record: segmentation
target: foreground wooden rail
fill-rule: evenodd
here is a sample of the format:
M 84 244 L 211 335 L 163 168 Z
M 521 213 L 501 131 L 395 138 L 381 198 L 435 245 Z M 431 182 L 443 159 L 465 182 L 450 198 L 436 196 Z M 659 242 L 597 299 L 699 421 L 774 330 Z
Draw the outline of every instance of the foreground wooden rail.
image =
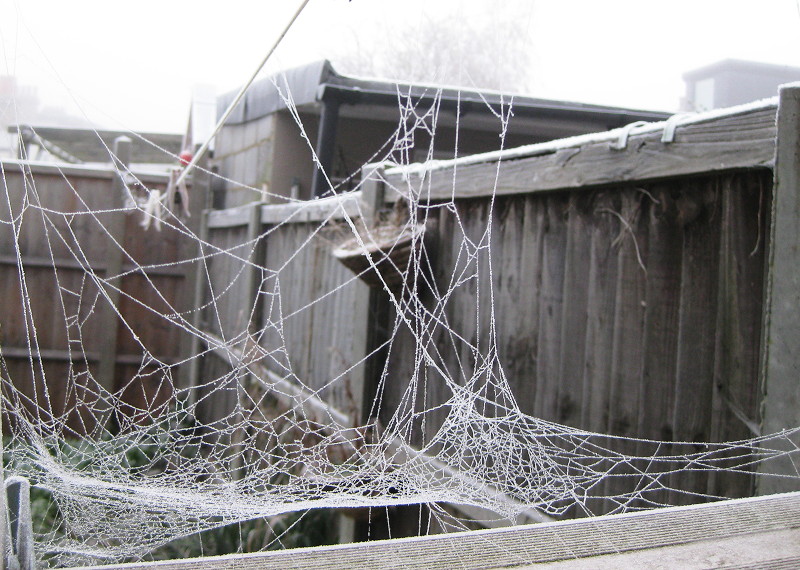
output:
M 642 512 L 560 522 L 423 537 L 252 554 L 242 554 L 189 560 L 103 566 L 107 570 L 150 570 L 225 569 L 232 570 L 301 568 L 307 570 L 358 568 L 365 570 L 408 568 L 479 570 L 511 567 L 526 569 L 546 563 L 548 568 L 593 569 L 666 567 L 719 568 L 790 568 L 800 563 L 800 494 L 792 493 L 682 507 L 674 507 Z

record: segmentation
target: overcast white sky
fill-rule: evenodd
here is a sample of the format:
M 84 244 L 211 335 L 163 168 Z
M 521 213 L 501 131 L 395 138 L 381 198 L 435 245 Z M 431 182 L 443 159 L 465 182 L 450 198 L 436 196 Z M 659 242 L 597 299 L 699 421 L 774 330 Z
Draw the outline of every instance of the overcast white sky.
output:
M 383 41 L 403 41 L 391 35 L 402 35 L 403 23 L 452 14 L 481 19 L 512 11 L 532 54 L 532 69 L 520 70 L 532 77 L 530 96 L 674 111 L 683 92 L 683 72 L 729 57 L 800 67 L 800 10 L 797 0 L 506 0 L 312 0 L 271 64 L 272 70 L 342 53 L 357 41 L 365 51 Z M 249 76 L 298 5 L 300 0 L 136 0 L 0 0 L 0 74 L 16 75 L 22 84 L 36 85 L 42 101 L 67 107 L 71 112 L 85 114 L 101 126 L 150 131 L 182 131 L 186 123 L 193 84 L 211 84 L 220 92 L 237 89 Z

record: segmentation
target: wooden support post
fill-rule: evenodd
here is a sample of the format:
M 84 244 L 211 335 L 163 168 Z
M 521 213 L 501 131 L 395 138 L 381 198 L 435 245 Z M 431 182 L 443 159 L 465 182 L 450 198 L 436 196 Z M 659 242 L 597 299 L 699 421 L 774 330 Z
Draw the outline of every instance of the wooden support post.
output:
M 777 125 L 777 133 L 770 235 L 768 249 L 762 340 L 762 385 L 764 392 L 762 423 L 762 433 L 769 434 L 800 426 L 800 310 L 800 194 L 800 86 L 783 86 L 780 91 Z M 757 493 L 764 494 L 800 490 L 798 479 L 800 464 L 795 453 L 761 465 L 762 471 L 791 477 L 757 477 Z M 790 441 L 770 441 L 767 445 L 771 448 L 784 448 L 788 451 L 794 447 Z
M 353 320 L 356 325 L 354 332 L 354 345 L 362 347 L 364 356 L 371 354 L 379 344 L 381 331 L 385 329 L 385 323 L 381 323 L 381 317 L 385 318 L 389 303 L 386 292 L 377 288 L 370 288 L 368 294 L 354 311 Z M 383 358 L 376 354 L 367 359 L 353 377 L 352 390 L 355 401 L 356 414 L 351 420 L 355 425 L 368 423 L 371 419 L 370 414 L 379 376 L 383 365 Z M 356 227 L 372 227 L 378 218 L 380 210 L 385 206 L 385 187 L 382 167 L 367 165 L 362 170 L 362 201 L 360 205 L 362 218 L 356 221 Z M 366 529 L 352 517 L 343 514 L 339 516 L 339 543 L 351 543 L 366 539 Z
M 197 249 L 197 258 L 193 281 L 193 311 L 191 319 L 192 330 L 189 351 L 188 379 L 187 384 L 189 392 L 187 405 L 192 406 L 198 401 L 197 387 L 200 383 L 201 360 L 199 356 L 203 342 L 199 335 L 203 328 L 201 308 L 203 304 L 206 288 L 208 261 L 204 259 L 209 231 L 208 226 L 209 210 L 204 210 L 201 215 L 199 234 L 199 245 Z
M 204 240 L 207 233 L 207 216 L 204 211 L 210 207 L 212 177 L 208 169 L 208 154 L 198 160 L 198 164 L 188 181 L 190 200 L 190 217 L 184 222 L 191 232 Z M 185 290 L 193 294 L 182 297 L 186 300 L 181 307 L 182 312 L 191 312 L 190 323 L 195 331 L 200 326 L 200 315 L 197 309 L 202 305 L 203 283 L 202 261 L 199 260 L 185 269 Z M 198 360 L 197 356 L 200 345 L 195 333 L 189 331 L 181 335 L 181 352 L 183 360 L 189 364 L 179 366 L 179 373 L 180 388 L 190 388 L 195 385 Z M 195 239 L 180 239 L 181 259 L 191 259 L 200 254 Z
M 8 557 L 8 566 L 22 570 L 35 570 L 34 538 L 32 524 L 32 518 L 30 498 L 30 484 L 24 477 L 14 476 L 6 479 L 3 493 L 6 497 L 9 510 L 6 514 L 9 520 L 8 524 L 9 538 L 8 550 L 3 551 Z
M 386 315 L 389 303 L 388 295 L 382 288 L 369 288 L 369 294 L 363 297 L 363 301 L 357 309 L 353 317 L 358 326 L 354 343 L 358 346 L 362 346 L 364 356 L 370 355 L 381 342 L 377 335 L 385 323 L 380 322 Z M 357 227 L 362 226 L 368 228 L 374 226 L 379 217 L 381 211 L 385 206 L 385 185 L 383 177 L 383 168 L 368 164 L 362 171 L 362 184 L 361 220 L 356 222 Z M 353 392 L 356 399 L 356 408 L 361 411 L 351 420 L 356 424 L 370 421 L 370 410 L 376 387 L 376 383 L 382 369 L 382 359 L 374 355 L 363 364 L 353 386 Z
M 105 278 L 107 282 L 116 279 L 115 284 L 106 286 L 107 301 L 103 308 L 100 319 L 103 338 L 98 369 L 98 381 L 108 392 L 113 392 L 115 387 L 115 369 L 117 353 L 117 336 L 119 323 L 118 312 L 120 293 L 122 282 L 120 276 L 122 266 L 126 216 L 124 210 L 126 188 L 124 179 L 128 172 L 130 161 L 132 140 L 122 135 L 113 142 L 114 163 L 117 173 L 112 184 L 109 208 L 112 212 L 106 227 L 108 234 Z
M 256 350 L 255 344 L 259 340 L 252 336 L 259 329 L 261 318 L 261 309 L 262 305 L 260 293 L 263 277 L 263 266 L 265 255 L 265 240 L 260 239 L 262 226 L 261 219 L 262 202 L 255 202 L 251 206 L 247 229 L 246 242 L 252 248 L 248 257 L 249 263 L 245 270 L 246 287 L 242 300 L 240 309 L 246 318 L 248 339 L 245 349 L 247 351 Z M 250 375 L 244 375 L 237 387 L 237 407 L 236 418 L 238 425 L 231 435 L 231 449 L 234 454 L 234 470 L 238 479 L 247 475 L 244 471 L 245 466 L 244 455 L 245 447 L 243 443 L 247 434 L 244 429 L 246 419 L 244 405 L 247 399 L 244 393 Z M 253 358 L 249 354 L 245 358 Z
M 250 264 L 247 268 L 247 288 L 243 301 L 244 305 L 243 309 L 248 316 L 248 327 L 250 333 L 260 325 L 261 311 L 261 304 L 259 295 L 263 278 L 263 267 L 265 251 L 265 239 L 260 239 L 262 227 L 261 220 L 262 202 L 256 202 L 252 206 L 248 223 L 247 242 L 252 248 L 249 257 Z

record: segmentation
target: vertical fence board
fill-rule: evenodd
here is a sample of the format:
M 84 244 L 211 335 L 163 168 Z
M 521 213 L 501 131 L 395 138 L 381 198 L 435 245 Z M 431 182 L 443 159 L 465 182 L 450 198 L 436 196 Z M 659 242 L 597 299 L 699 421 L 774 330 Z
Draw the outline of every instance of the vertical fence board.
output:
M 559 376 L 556 417 L 558 422 L 568 425 L 578 425 L 580 421 L 584 404 L 583 397 L 583 358 L 586 342 L 589 304 L 590 238 L 591 201 L 573 194 L 569 198 L 567 218 L 567 242 L 564 260 L 565 270 L 563 293 L 564 302 L 562 317 L 560 368 Z
M 698 442 L 709 441 L 713 388 L 715 331 L 717 299 L 719 243 L 719 197 L 714 182 L 712 187 L 690 189 L 682 193 L 678 200 L 678 218 L 684 225 L 684 240 L 678 332 L 678 355 L 673 422 L 676 441 Z M 681 482 L 671 486 L 691 492 L 705 492 L 708 472 L 689 472 L 680 474 Z M 679 494 L 673 494 L 673 501 L 682 504 L 692 500 Z
M 659 186 L 651 189 L 647 213 L 648 235 L 647 274 L 643 338 L 644 353 L 642 367 L 642 379 L 639 403 L 637 434 L 641 438 L 669 442 L 674 438 L 673 414 L 675 393 L 677 338 L 675 332 L 678 328 L 682 257 L 682 230 L 674 216 L 674 206 L 669 186 Z M 636 449 L 637 455 L 647 455 L 654 452 L 666 454 L 670 451 L 669 443 L 656 447 L 640 441 Z M 666 492 L 652 494 L 650 501 L 666 503 L 668 496 Z M 653 484 L 659 485 L 668 483 L 663 480 Z
M 517 246 L 520 252 L 519 283 L 518 295 L 514 298 L 509 299 L 509 305 L 517 307 L 515 311 L 507 311 L 505 307 L 499 308 L 501 323 L 505 322 L 509 329 L 510 344 L 506 353 L 512 355 L 510 379 L 519 404 L 523 411 L 530 414 L 535 414 L 535 397 L 540 381 L 536 365 L 539 350 L 538 337 L 538 324 L 540 320 L 541 298 L 539 292 L 541 288 L 543 270 L 542 259 L 546 228 L 543 209 L 537 207 L 540 202 L 530 197 L 526 197 L 522 200 L 523 206 L 523 218 L 520 238 Z M 532 323 L 536 323 L 536 330 L 529 329 Z
M 610 396 L 610 382 L 613 358 L 614 318 L 616 303 L 616 291 L 618 258 L 612 246 L 613 239 L 619 234 L 619 222 L 612 216 L 597 213 L 614 207 L 613 195 L 604 191 L 594 198 L 592 231 L 590 237 L 590 252 L 588 280 L 587 325 L 585 347 L 582 360 L 584 364 L 582 394 L 583 402 L 580 426 L 602 434 L 606 430 L 609 418 Z
M 565 222 L 566 206 L 563 196 L 555 195 L 545 199 L 545 230 L 542 249 L 542 277 L 540 294 L 540 309 L 538 329 L 538 347 L 536 369 L 537 386 L 533 411 L 538 418 L 554 418 L 558 407 L 558 391 L 560 368 L 561 336 L 564 298 L 564 263 L 566 243 L 566 226 Z

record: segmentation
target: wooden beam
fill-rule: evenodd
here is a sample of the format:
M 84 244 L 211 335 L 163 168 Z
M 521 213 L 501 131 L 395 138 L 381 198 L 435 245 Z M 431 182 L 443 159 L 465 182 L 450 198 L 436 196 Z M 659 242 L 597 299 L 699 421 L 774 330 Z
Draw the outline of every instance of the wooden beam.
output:
M 800 426 L 800 277 L 798 266 L 800 262 L 800 86 L 786 87 L 780 89 L 770 235 L 769 239 L 762 336 L 762 383 L 764 394 L 762 433 L 771 434 Z M 793 454 L 760 466 L 761 470 L 789 477 L 758 477 L 757 484 L 759 495 L 800 489 L 797 458 Z M 782 448 L 788 452 L 796 448 L 798 438 L 794 436 L 795 445 L 788 441 L 770 441 L 768 446 Z
M 248 225 L 250 218 L 250 214 L 251 204 L 247 204 L 242 206 L 220 210 L 209 210 L 207 213 L 207 224 L 208 228 L 227 228 Z
M 59 258 L 53 259 L 46 257 L 24 256 L 19 260 L 24 268 L 46 268 L 64 270 L 75 270 L 91 272 L 98 274 L 108 272 L 108 263 L 93 263 L 89 266 L 74 259 Z M 169 277 L 184 278 L 186 272 L 182 267 L 174 266 L 162 266 L 144 267 L 127 263 L 123 263 L 120 269 L 121 273 L 146 275 L 150 277 L 164 276 Z M 18 266 L 18 260 L 14 255 L 0 255 L 0 265 L 7 265 Z
M 356 217 L 360 216 L 359 203 L 361 196 L 361 191 L 343 193 L 337 196 L 327 198 L 284 204 L 262 205 L 262 224 L 278 224 L 286 222 L 300 223 L 305 222 L 320 222 L 329 219 L 343 219 L 346 215 L 350 217 Z
M 769 105 L 749 111 L 681 125 L 676 129 L 673 142 L 662 142 L 663 128 L 641 127 L 644 132 L 631 134 L 623 148 L 617 150 L 618 135 L 614 132 L 530 146 L 525 150 L 487 155 L 486 162 L 451 161 L 428 169 L 389 169 L 386 173 L 388 187 L 398 190 L 386 197 L 390 202 L 410 189 L 420 192 L 420 202 L 562 190 L 574 190 L 614 184 L 620 184 L 754 167 L 771 167 L 774 158 L 775 138 L 775 106 Z
M 108 570 L 179 570 L 200 569 L 253 570 L 368 568 L 372 569 L 407 568 L 483 570 L 515 567 L 521 570 L 539 568 L 586 569 L 713 567 L 740 568 L 793 568 L 800 557 L 797 523 L 800 518 L 800 494 L 742 499 L 711 503 L 500 529 L 482 530 L 362 543 L 179 560 L 103 566 Z
M 21 360 L 33 359 L 45 361 L 69 361 L 76 362 L 80 361 L 97 362 L 101 361 L 101 354 L 98 350 L 85 352 L 75 350 L 71 351 L 59 349 L 41 349 L 37 351 L 31 351 L 25 347 L 3 346 L 0 350 L 3 358 Z M 140 365 L 142 361 L 142 354 L 117 354 L 115 364 L 130 365 Z M 164 364 L 171 365 L 178 363 L 178 358 L 153 355 L 153 360 Z
M 193 279 L 192 303 L 193 310 L 191 318 L 191 326 L 188 357 L 189 361 L 186 384 L 189 389 L 189 400 L 191 405 L 195 404 L 198 396 L 196 387 L 200 384 L 201 363 L 200 354 L 202 342 L 200 335 L 203 315 L 199 307 L 203 307 L 207 283 L 208 261 L 205 257 L 206 253 L 209 234 L 209 228 L 208 221 L 211 210 L 203 210 L 200 221 L 197 257 L 195 272 Z
M 58 163 L 36 162 L 15 159 L 1 158 L 0 163 L 6 172 L 12 172 L 16 169 L 28 172 L 34 175 L 45 176 L 49 175 L 60 178 L 66 178 L 72 176 L 84 178 L 114 179 L 117 175 L 117 170 L 112 166 L 99 166 L 67 165 Z M 137 179 L 145 184 L 154 185 L 160 184 L 166 186 L 169 180 L 169 176 L 162 172 L 146 172 L 135 169 L 132 172 Z
M 302 201 L 284 204 L 271 204 L 267 205 L 259 204 L 262 224 L 269 224 L 319 222 L 329 219 L 342 219 L 345 215 L 357 218 L 360 214 L 360 207 L 361 191 L 346 193 L 333 197 L 309 201 Z M 247 204 L 242 206 L 220 210 L 214 210 L 209 213 L 208 228 L 225 228 L 248 225 L 250 221 L 250 211 L 254 204 Z

